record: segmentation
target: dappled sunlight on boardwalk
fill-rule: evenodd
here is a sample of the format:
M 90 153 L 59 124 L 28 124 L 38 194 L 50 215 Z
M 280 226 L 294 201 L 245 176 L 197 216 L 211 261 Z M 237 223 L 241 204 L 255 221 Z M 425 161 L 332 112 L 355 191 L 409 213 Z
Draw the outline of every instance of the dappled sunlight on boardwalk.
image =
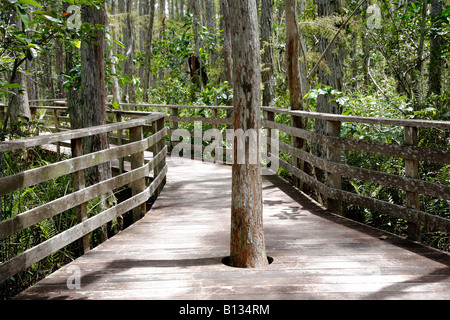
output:
M 166 185 L 150 212 L 138 222 L 19 295 L 18 299 L 448 299 L 450 290 L 450 256 L 446 254 L 331 214 L 276 176 L 263 176 L 264 224 L 267 254 L 275 260 L 267 267 L 253 270 L 230 268 L 220 261 L 229 254 L 231 179 L 231 166 L 168 157 L 169 168 Z M 79 288 L 70 285 L 76 270 L 80 275 Z M 383 234 L 388 238 L 381 240 Z

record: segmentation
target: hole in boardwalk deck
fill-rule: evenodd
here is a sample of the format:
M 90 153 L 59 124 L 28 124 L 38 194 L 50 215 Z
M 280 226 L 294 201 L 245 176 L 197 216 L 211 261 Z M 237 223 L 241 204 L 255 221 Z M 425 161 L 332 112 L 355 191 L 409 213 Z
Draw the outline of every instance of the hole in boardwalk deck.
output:
M 230 263 L 230 256 L 227 256 L 225 257 L 221 260 L 222 264 L 226 265 L 227 266 L 235 268 L 233 267 L 235 266 L 231 266 Z M 269 256 L 267 256 L 268 264 L 269 266 L 274 260 L 275 259 Z M 240 267 L 235 267 L 238 268 Z

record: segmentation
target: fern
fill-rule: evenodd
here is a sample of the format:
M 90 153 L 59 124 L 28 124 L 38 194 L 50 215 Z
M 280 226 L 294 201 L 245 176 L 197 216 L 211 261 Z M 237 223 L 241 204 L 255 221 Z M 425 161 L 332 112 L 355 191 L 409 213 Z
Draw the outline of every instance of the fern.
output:
M 437 180 L 442 184 L 446 185 L 450 184 L 450 165 L 445 165 L 437 174 Z
M 57 230 L 53 219 L 51 218 L 49 219 L 48 219 L 41 221 L 38 225 L 41 232 L 41 236 L 42 240 L 47 240 L 51 238 L 57 234 Z

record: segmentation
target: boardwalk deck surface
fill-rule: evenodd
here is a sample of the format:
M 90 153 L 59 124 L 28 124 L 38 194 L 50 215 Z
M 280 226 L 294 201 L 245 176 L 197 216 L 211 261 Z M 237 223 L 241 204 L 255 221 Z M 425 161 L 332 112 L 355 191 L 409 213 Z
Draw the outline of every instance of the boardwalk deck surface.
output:
M 268 267 L 254 270 L 231 268 L 220 261 L 229 254 L 231 167 L 168 157 L 169 169 L 166 186 L 150 212 L 141 220 L 22 293 L 16 299 L 270 299 L 450 299 L 450 255 L 420 245 L 331 214 L 277 177 L 263 177 L 264 223 L 267 252 L 274 260 Z M 80 271 L 80 289 L 69 289 L 67 283 Z M 382 235 L 389 237 L 380 241 Z

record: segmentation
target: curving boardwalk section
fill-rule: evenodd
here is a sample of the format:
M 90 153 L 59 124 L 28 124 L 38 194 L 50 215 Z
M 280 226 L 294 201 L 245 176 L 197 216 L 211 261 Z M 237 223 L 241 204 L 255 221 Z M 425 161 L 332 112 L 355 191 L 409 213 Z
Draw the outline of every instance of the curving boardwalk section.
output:
M 167 184 L 152 209 L 143 219 L 22 293 L 16 299 L 450 299 L 450 255 L 420 245 L 328 213 L 276 176 L 263 177 L 264 223 L 267 252 L 275 260 L 267 268 L 253 270 L 232 268 L 222 264 L 220 260 L 229 254 L 231 167 L 169 157 Z M 74 285 L 72 281 L 80 273 L 79 288 L 68 289 L 67 283 Z

